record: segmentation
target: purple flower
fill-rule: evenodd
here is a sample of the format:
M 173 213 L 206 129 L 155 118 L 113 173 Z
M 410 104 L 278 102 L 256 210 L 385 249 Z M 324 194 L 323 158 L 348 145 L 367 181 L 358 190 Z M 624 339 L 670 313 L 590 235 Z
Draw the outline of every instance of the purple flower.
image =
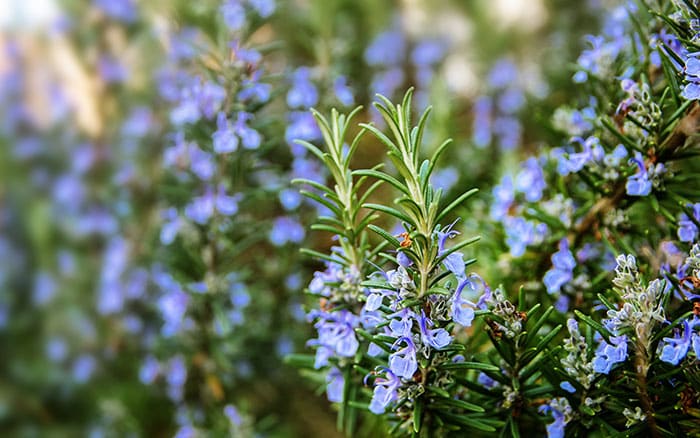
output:
M 564 381 L 560 383 L 560 388 L 570 393 L 575 393 L 576 391 L 575 387 L 569 382 L 568 381 Z
M 93 4 L 103 12 L 107 16 L 115 20 L 127 23 L 133 23 L 137 18 L 137 11 L 133 0 L 94 0 Z
M 211 188 L 208 187 L 204 195 L 196 197 L 185 207 L 185 216 L 196 223 L 201 225 L 205 225 L 213 215 L 215 204 L 215 198 Z
M 491 116 L 493 103 L 490 97 L 486 96 L 481 96 L 475 101 L 473 109 L 473 131 L 472 138 L 475 145 L 479 148 L 484 148 L 490 144 L 492 136 L 491 125 Z
M 275 246 L 282 246 L 288 243 L 299 243 L 304 239 L 305 235 L 304 227 L 296 221 L 288 217 L 279 217 L 274 222 L 269 235 L 269 241 Z
M 246 18 L 244 6 L 240 0 L 227 0 L 220 6 L 220 11 L 223 17 L 224 22 L 229 29 L 236 31 L 240 29 L 244 26 Z
M 97 366 L 97 362 L 93 356 L 88 354 L 83 354 L 77 358 L 72 367 L 72 374 L 74 379 L 79 383 L 85 383 L 90 379 L 94 372 Z
M 488 76 L 488 81 L 490 86 L 497 89 L 507 87 L 513 84 L 518 78 L 518 68 L 512 60 L 503 57 L 502 59 L 498 60 L 491 70 Z
M 324 366 L 332 353 L 342 357 L 351 357 L 355 355 L 359 346 L 354 330 L 358 323 L 358 318 L 350 312 L 345 310 L 332 313 L 318 312 L 319 319 L 314 326 L 318 332 L 318 338 L 308 342 L 308 344 L 318 346 L 317 354 L 316 367 Z
M 286 189 L 279 192 L 278 196 L 280 203 L 285 210 L 289 211 L 294 210 L 299 207 L 302 201 L 302 197 L 298 190 L 292 189 Z
M 412 337 L 412 332 L 413 322 L 416 316 L 414 312 L 408 308 L 405 308 L 393 315 L 389 325 L 390 330 L 392 336 L 397 337 Z M 392 318 L 395 316 L 401 317 L 398 319 Z
M 163 212 L 163 217 L 164 221 L 163 225 L 161 229 L 160 238 L 161 243 L 165 245 L 171 244 L 175 239 L 177 235 L 182 224 L 182 220 L 177 211 L 174 207 L 172 207 Z
M 608 344 L 604 339 L 602 339 L 597 349 L 592 363 L 594 371 L 598 373 L 608 374 L 615 363 L 625 362 L 627 355 L 627 335 L 622 335 L 620 336 L 614 336 L 610 338 L 612 344 Z
M 513 217 L 507 216 L 504 221 L 504 226 L 506 234 L 506 244 L 510 247 L 510 252 L 513 257 L 521 257 L 525 252 L 527 246 L 541 242 L 547 232 L 547 228 L 546 224 L 539 223 L 537 224 L 531 221 L 528 221 L 521 217 Z
M 392 372 L 397 376 L 402 377 L 407 379 L 411 379 L 417 370 L 418 366 L 416 354 L 417 350 L 415 345 L 410 336 L 402 336 L 393 344 L 392 349 L 396 349 L 401 343 L 405 343 L 406 346 L 393 353 L 389 357 L 389 366 Z
M 219 112 L 217 118 L 217 129 L 212 136 L 213 140 L 213 148 L 215 152 L 220 154 L 234 152 L 238 147 L 238 140 L 231 126 L 223 112 Z
M 334 367 L 327 372 L 326 378 L 326 389 L 328 400 L 331 402 L 341 403 L 343 401 L 345 381 L 343 375 L 338 368 Z
M 184 388 L 187 378 L 187 368 L 184 359 L 179 355 L 172 358 L 169 362 L 167 367 L 165 376 L 168 387 L 167 389 L 168 395 L 173 401 L 178 401 L 182 400 Z
M 465 327 L 471 326 L 474 316 L 474 312 L 476 305 L 472 302 L 462 297 L 462 293 L 466 285 L 471 289 L 469 290 L 476 291 L 476 285 L 468 278 L 464 278 L 458 286 L 453 296 L 451 309 L 453 321 Z
M 243 79 L 241 85 L 242 90 L 238 94 L 238 99 L 242 101 L 252 100 L 253 99 L 260 103 L 264 103 L 269 100 L 272 87 L 270 84 L 258 82 L 263 71 L 257 70 L 252 75 L 250 79 Z
M 371 44 L 366 48 L 364 56 L 367 64 L 371 66 L 385 66 L 387 67 L 400 65 L 404 57 L 406 43 L 403 34 L 397 30 L 390 30 L 377 35 Z
M 238 212 L 238 202 L 242 199 L 242 194 L 237 194 L 232 196 L 226 195 L 224 187 L 222 183 L 218 188 L 218 191 L 215 197 L 215 206 L 217 211 L 226 216 L 232 216 Z
M 237 408 L 234 405 L 228 404 L 223 409 L 225 415 L 233 425 L 237 426 L 241 426 L 243 423 L 243 419 Z
M 686 214 L 682 212 L 679 222 L 678 237 L 681 242 L 694 242 L 698 236 L 698 228 L 695 222 Z M 700 221 L 700 202 L 695 204 L 689 204 L 688 207 L 692 207 L 693 211 L 693 217 L 696 221 Z
M 350 106 L 354 104 L 354 98 L 352 90 L 347 84 L 347 78 L 344 76 L 340 76 L 335 79 L 333 86 L 334 93 L 339 102 L 345 106 Z
M 421 332 L 421 341 L 423 344 L 439 350 L 445 347 L 451 343 L 452 338 L 446 330 L 442 328 L 430 329 L 429 327 L 433 326 L 433 321 L 426 317 L 424 312 L 421 310 L 421 316 L 419 320 L 419 324 Z
M 156 358 L 149 355 L 144 361 L 139 371 L 139 380 L 143 383 L 148 385 L 153 383 L 158 375 L 160 371 L 160 364 Z
M 506 175 L 502 179 L 499 185 L 495 186 L 493 190 L 493 195 L 494 199 L 491 205 L 490 216 L 493 220 L 502 221 L 507 215 L 510 208 L 514 201 L 515 195 L 513 184 L 510 176 Z
M 646 196 L 650 194 L 652 186 L 652 181 L 650 180 L 648 172 L 641 154 L 639 152 L 635 152 L 635 156 L 629 162 L 638 165 L 638 172 L 628 178 L 626 185 L 626 191 L 629 196 Z
M 258 131 L 248 126 L 248 122 L 252 119 L 253 115 L 246 112 L 239 112 L 233 128 L 236 134 L 240 138 L 244 148 L 251 150 L 252 149 L 257 149 L 261 143 L 261 137 Z
M 302 111 L 300 112 L 291 112 L 288 116 L 289 125 L 287 127 L 285 133 L 285 140 L 290 144 L 297 140 L 313 141 L 319 139 L 321 135 L 320 130 L 312 114 L 306 111 Z M 299 151 L 302 153 L 306 150 L 300 147 Z M 295 153 L 295 155 L 301 155 L 296 153 Z
M 660 356 L 660 360 L 671 364 L 675 366 L 686 356 L 691 343 L 691 330 L 687 319 L 683 324 L 683 335 L 679 336 L 677 332 L 673 338 L 665 337 L 663 340 L 664 344 Z
M 287 94 L 287 103 L 290 108 L 301 108 L 305 109 L 314 106 L 318 101 L 318 92 L 316 86 L 311 82 L 310 77 L 311 70 L 307 67 L 300 67 L 291 75 L 292 85 Z
M 562 287 L 573 279 L 573 270 L 576 265 L 576 261 L 572 253 L 569 249 L 567 238 L 563 238 L 559 243 L 559 251 L 553 254 L 551 258 L 553 266 L 550 270 L 546 272 L 543 281 L 549 294 L 558 293 Z
M 526 201 L 533 202 L 540 201 L 543 192 L 546 187 L 543 171 L 535 157 L 530 157 L 521 165 L 522 169 L 518 174 L 516 178 L 516 189 L 525 194 Z
M 397 390 L 401 384 L 400 380 L 390 369 L 384 369 L 384 377 L 376 377 L 374 384 L 374 390 L 372 399 L 370 403 L 369 410 L 375 414 L 383 414 L 389 404 L 397 400 L 398 396 L 398 392 Z
M 98 70 L 101 78 L 108 84 L 115 84 L 125 82 L 128 77 L 128 71 L 117 59 L 103 55 L 98 62 Z
M 441 61 L 444 57 L 446 48 L 444 42 L 436 39 L 429 39 L 420 42 L 416 45 L 411 54 L 411 60 L 414 65 L 419 66 L 432 66 Z
M 554 419 L 554 423 L 550 423 L 546 426 L 547 436 L 549 438 L 564 438 L 564 432 L 566 424 L 564 414 L 558 410 L 552 408 L 548 405 L 542 405 L 539 409 L 540 412 L 551 413 Z
M 273 14 L 276 7 L 275 0 L 248 0 L 250 5 L 258 14 L 262 18 L 267 18 Z

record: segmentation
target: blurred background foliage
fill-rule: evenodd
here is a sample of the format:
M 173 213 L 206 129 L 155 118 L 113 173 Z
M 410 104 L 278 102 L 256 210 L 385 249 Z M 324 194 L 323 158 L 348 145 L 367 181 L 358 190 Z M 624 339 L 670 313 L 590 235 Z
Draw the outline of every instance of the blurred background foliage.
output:
M 430 148 L 449 136 L 456 140 L 441 164 L 439 185 L 455 195 L 467 187 L 480 187 L 481 194 L 458 214 L 465 220 L 458 226 L 488 241 L 471 249 L 486 280 L 497 280 L 498 256 L 505 252 L 497 230 L 485 227 L 490 191 L 502 173 L 545 144 L 556 145 L 565 137 L 550 125 L 554 110 L 562 105 L 580 106 L 573 100 L 572 65 L 584 44 L 583 35 L 596 32 L 614 4 L 606 1 L 524 0 L 279 0 L 270 14 L 248 12 L 243 29 L 230 30 L 219 1 L 96 1 L 10 0 L 0 13 L 0 144 L 0 358 L 0 430 L 6 436 L 224 436 L 337 436 L 333 408 L 319 395 L 324 389 L 323 377 L 304 375 L 282 361 L 287 353 L 303 351 L 311 329 L 303 316 L 304 289 L 320 265 L 298 252 L 306 227 L 316 214 L 315 207 L 294 200 L 289 180 L 313 172 L 285 136 L 291 126 L 289 98 L 299 67 L 308 67 L 319 98 L 311 104 L 321 110 L 369 103 L 377 91 L 395 99 L 414 85 L 420 111 L 429 101 L 435 108 L 429 127 Z M 162 241 L 169 206 L 182 213 L 191 198 L 202 190 L 201 181 L 165 164 L 179 134 L 210 152 L 215 116 L 182 128 L 172 121 L 174 102 L 163 95 L 168 68 L 217 79 L 230 102 L 252 68 L 262 68 L 262 82 L 269 85 L 269 100 L 242 103 L 263 139 L 259 146 L 217 164 L 227 187 L 242 195 L 236 217 L 204 225 L 189 223 L 169 245 Z M 236 46 L 257 50 L 263 59 L 240 67 L 230 56 Z M 379 144 L 369 144 L 357 153 L 357 168 L 376 162 Z M 325 233 L 311 233 L 304 243 L 324 252 L 332 243 Z M 170 319 L 189 320 L 177 334 L 163 334 Z M 380 429 L 371 420 L 357 433 L 375 437 Z M 163 282 L 183 288 L 182 296 L 167 295 Z M 343 76 L 352 95 L 338 93 L 337 80 Z M 187 301 L 186 316 L 176 310 L 178 299 Z M 359 118 L 377 120 L 369 110 Z M 173 56 L 178 49 L 192 54 Z

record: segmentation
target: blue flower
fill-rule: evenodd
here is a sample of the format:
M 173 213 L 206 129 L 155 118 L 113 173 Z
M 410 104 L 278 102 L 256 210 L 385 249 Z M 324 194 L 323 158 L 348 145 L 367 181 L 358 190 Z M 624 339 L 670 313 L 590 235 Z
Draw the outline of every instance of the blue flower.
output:
M 262 18 L 267 18 L 273 14 L 276 8 L 275 0 L 248 0 L 250 5 L 258 14 Z
M 470 278 L 464 278 L 458 286 L 453 296 L 451 309 L 453 321 L 465 327 L 470 327 L 475 316 L 474 312 L 476 305 L 472 302 L 462 297 L 462 292 L 467 285 L 472 291 L 476 291 L 476 287 Z
M 378 377 L 375 379 L 373 396 L 368 409 L 375 414 L 383 414 L 389 404 L 397 400 L 398 396 L 398 392 L 397 390 L 401 384 L 400 380 L 390 369 L 384 369 L 384 377 Z
M 402 377 L 407 379 L 411 379 L 417 370 L 418 366 L 416 354 L 416 347 L 410 336 L 402 336 L 392 345 L 392 349 L 396 349 L 400 345 L 405 342 L 406 346 L 393 353 L 389 357 L 389 369 L 397 376 Z
M 421 316 L 419 320 L 419 324 L 421 332 L 421 341 L 423 344 L 439 350 L 445 347 L 451 343 L 452 338 L 446 330 L 442 328 L 432 329 L 428 328 L 433 326 L 433 321 L 426 317 L 424 312 L 421 309 Z
M 220 154 L 233 152 L 237 150 L 239 141 L 225 115 L 223 112 L 219 112 L 217 118 L 217 129 L 212 136 L 213 140 L 213 148 L 215 152 Z
M 419 42 L 412 51 L 411 58 L 412 63 L 417 66 L 431 66 L 441 61 L 445 55 L 445 45 L 442 41 L 435 39 L 428 39 Z
M 626 185 L 626 191 L 629 196 L 646 196 L 650 194 L 652 186 L 652 181 L 650 180 L 648 172 L 643 159 L 639 152 L 635 152 L 634 158 L 630 159 L 630 163 L 635 163 L 638 167 L 638 172 L 628 178 Z
M 224 22 L 229 29 L 236 31 L 240 29 L 244 26 L 246 18 L 245 9 L 241 1 L 239 0 L 227 0 L 220 6 L 220 11 L 223 17 Z
M 484 148 L 490 144 L 492 136 L 491 125 L 491 116 L 493 104 L 491 98 L 487 96 L 480 96 L 475 102 L 473 108 L 473 118 L 472 139 L 476 147 L 480 148 Z
M 408 308 L 405 308 L 393 315 L 390 321 L 389 326 L 392 336 L 397 337 L 410 337 L 413 335 L 411 333 L 413 325 L 413 322 L 416 316 L 414 312 Z M 399 316 L 400 319 L 393 318 L 393 316 Z
M 299 243 L 305 238 L 305 231 L 303 226 L 293 219 L 286 217 L 279 217 L 274 222 L 271 230 L 269 234 L 269 241 L 275 246 L 282 246 L 288 243 Z
M 377 35 L 365 51 L 364 57 L 368 65 L 373 66 L 394 66 L 399 65 L 402 61 L 404 56 L 406 43 L 403 34 L 397 30 L 390 30 Z
M 334 402 L 341 403 L 343 400 L 345 382 L 343 374 L 336 367 L 332 367 L 328 372 L 326 376 L 326 390 L 328 399 L 330 402 Z
M 113 19 L 126 23 L 132 23 L 138 18 L 136 7 L 133 0 L 94 0 L 94 5 L 101 10 L 104 14 Z
M 575 387 L 569 382 L 568 381 L 564 381 L 560 383 L 560 388 L 561 388 L 570 393 L 575 393 L 576 391 Z
M 673 339 L 666 337 L 663 339 L 664 345 L 661 352 L 660 360 L 671 364 L 675 366 L 686 356 L 691 343 L 691 330 L 688 321 L 686 320 L 683 325 L 683 334 L 680 338 L 677 332 Z
M 501 180 L 500 184 L 494 187 L 493 194 L 494 199 L 491 205 L 490 216 L 493 220 L 500 221 L 505 218 L 514 201 L 515 195 L 513 184 L 510 176 L 506 175 Z
M 592 362 L 594 371 L 598 373 L 608 374 L 614 364 L 624 362 L 627 357 L 627 335 L 622 335 L 620 336 L 614 336 L 609 339 L 613 344 L 609 344 L 603 339 L 602 339 L 597 349 Z
M 358 321 L 357 317 L 347 310 L 340 311 L 331 313 L 319 313 L 320 318 L 318 322 L 314 325 L 318 332 L 318 339 L 309 342 L 310 345 L 318 345 L 327 349 L 341 357 L 353 357 L 357 351 L 359 344 L 354 331 L 354 327 L 357 326 Z
M 540 201 L 543 192 L 546 187 L 543 171 L 535 157 L 530 157 L 521 165 L 522 169 L 518 174 L 516 178 L 516 189 L 525 194 L 526 201 L 533 202 Z
M 695 222 L 686 214 L 682 212 L 679 222 L 678 237 L 681 242 L 694 242 L 698 236 L 698 228 Z M 692 207 L 693 211 L 693 217 L 696 221 L 700 221 L 700 202 L 695 204 L 689 204 L 688 207 Z
M 571 408 L 566 399 L 559 397 L 551 400 L 549 404 L 543 405 L 538 408 L 539 412 L 547 414 L 548 412 L 552 415 L 554 422 L 547 425 L 546 428 L 548 438 L 563 438 L 565 429 L 567 422 L 566 415 L 571 413 Z
M 149 355 L 144 361 L 139 371 L 139 379 L 142 383 L 147 384 L 152 384 L 155 380 L 157 376 L 160 371 L 160 364 L 156 358 Z
M 521 217 L 511 217 L 507 216 L 504 221 L 504 227 L 506 234 L 506 244 L 510 247 L 510 252 L 513 257 L 521 257 L 525 252 L 527 246 L 541 242 L 547 231 L 547 225 L 541 223 L 537 224 L 531 221 L 528 221 Z
M 311 82 L 310 77 L 311 70 L 307 67 L 300 67 L 291 75 L 292 85 L 287 94 L 287 103 L 290 108 L 309 108 L 315 105 L 318 101 L 318 92 L 316 86 Z
M 248 122 L 252 119 L 253 115 L 249 113 L 240 111 L 237 116 L 237 119 L 233 127 L 235 133 L 240 138 L 244 148 L 249 149 L 257 149 L 261 143 L 261 137 L 258 131 L 248 126 Z
M 553 254 L 551 258 L 553 266 L 550 270 L 546 272 L 543 281 L 549 294 L 558 293 L 562 287 L 573 279 L 573 271 L 576 265 L 575 259 L 569 248 L 567 239 L 563 238 L 559 243 L 559 251 Z
M 352 90 L 347 84 L 347 78 L 344 76 L 339 76 L 334 80 L 333 87 L 334 93 L 339 102 L 345 106 L 350 106 L 354 104 L 354 98 Z

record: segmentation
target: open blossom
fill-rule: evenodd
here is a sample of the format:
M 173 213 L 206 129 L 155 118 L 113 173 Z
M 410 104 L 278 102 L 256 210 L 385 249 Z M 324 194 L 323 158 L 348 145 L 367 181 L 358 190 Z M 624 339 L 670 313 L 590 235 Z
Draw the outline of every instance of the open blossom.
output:
M 682 335 L 677 334 L 673 338 L 665 337 L 663 340 L 664 344 L 659 359 L 676 366 L 686 355 L 691 343 L 691 329 L 687 320 L 683 324 Z
M 374 382 L 374 389 L 372 398 L 370 403 L 369 410 L 375 414 L 383 414 L 390 403 L 395 402 L 398 398 L 398 389 L 401 385 L 401 381 L 390 369 L 385 369 L 383 377 L 377 377 Z
M 570 282 L 573 278 L 573 270 L 576 265 L 576 261 L 569 249 L 568 240 L 565 238 L 559 242 L 559 251 L 553 254 L 551 258 L 553 266 L 550 270 L 546 272 L 543 280 L 548 293 L 552 294 L 560 291 L 563 286 Z
M 686 214 L 682 212 L 678 225 L 678 231 L 677 233 L 678 237 L 681 242 L 695 242 L 698 236 L 698 228 L 695 222 L 700 222 L 700 203 L 698 203 L 687 206 L 692 207 L 693 215 L 692 219 Z
M 423 344 L 439 350 L 449 345 L 452 340 L 452 338 L 446 330 L 442 328 L 430 329 L 430 327 L 434 324 L 422 311 L 421 317 L 419 320 L 419 324 L 421 332 L 421 341 Z
M 389 360 L 389 367 L 396 376 L 411 379 L 417 370 L 418 366 L 416 354 L 417 352 L 416 346 L 410 336 L 403 336 L 396 341 L 392 347 L 394 349 L 399 348 L 398 350 L 390 355 Z M 402 348 L 398 347 L 402 344 L 406 345 Z
M 620 336 L 614 336 L 610 338 L 611 344 L 609 344 L 604 340 L 601 341 L 593 359 L 593 370 L 598 373 L 608 374 L 614 364 L 624 362 L 627 357 L 627 337 L 625 334 Z

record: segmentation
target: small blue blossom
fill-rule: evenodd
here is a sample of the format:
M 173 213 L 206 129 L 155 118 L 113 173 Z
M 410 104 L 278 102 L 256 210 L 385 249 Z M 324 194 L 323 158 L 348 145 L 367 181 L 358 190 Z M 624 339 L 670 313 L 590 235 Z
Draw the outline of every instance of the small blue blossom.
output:
M 273 14 L 276 8 L 275 0 L 248 0 L 248 2 L 252 8 L 256 11 L 261 18 L 267 18 Z
M 279 217 L 274 222 L 269 235 L 269 241 L 275 246 L 282 246 L 288 243 L 299 243 L 305 238 L 305 231 L 303 226 L 293 219 L 286 217 Z
M 215 152 L 220 154 L 233 152 L 237 150 L 239 141 L 232 128 L 224 112 L 219 112 L 217 118 L 217 129 L 212 136 L 213 140 L 213 148 Z
M 402 336 L 396 341 L 392 347 L 392 349 L 396 349 L 403 343 L 405 346 L 396 351 L 389 356 L 389 367 L 394 375 L 408 379 L 411 379 L 417 370 L 418 364 L 416 354 L 416 347 L 410 336 Z
M 451 343 L 452 338 L 446 330 L 442 328 L 430 329 L 434 323 L 430 318 L 426 317 L 423 311 L 421 311 L 421 316 L 419 320 L 419 324 L 421 332 L 421 341 L 423 344 L 439 350 L 445 347 Z
M 638 172 L 628 178 L 626 185 L 626 191 L 629 196 L 646 196 L 650 194 L 652 187 L 652 183 L 643 159 L 639 152 L 635 152 L 634 158 L 630 159 L 630 163 L 636 164 L 638 167 Z
M 564 381 L 560 383 L 560 388 L 570 393 L 575 393 L 576 391 L 575 387 L 569 382 L 568 381 Z
M 572 410 L 566 398 L 560 397 L 551 400 L 549 404 L 543 405 L 539 407 L 538 411 L 546 414 L 548 413 L 552 415 L 554 422 L 547 425 L 546 429 L 548 438 L 563 438 L 566 424 L 568 423 L 568 418 L 571 414 Z
M 347 78 L 344 76 L 340 76 L 335 79 L 333 86 L 333 90 L 335 95 L 339 102 L 345 106 L 350 106 L 354 104 L 355 99 L 351 88 L 347 84 Z
M 379 415 L 384 413 L 389 404 L 397 400 L 398 398 L 398 388 L 402 385 L 400 380 L 390 369 L 384 369 L 384 377 L 377 377 L 374 382 L 374 389 L 372 398 L 368 409 L 375 414 Z
M 673 338 L 665 337 L 663 340 L 664 344 L 659 358 L 660 360 L 671 364 L 675 366 L 686 356 L 691 343 L 691 330 L 687 319 L 683 324 L 683 335 L 679 336 L 677 332 Z
M 118 21 L 126 23 L 133 23 L 138 17 L 137 10 L 133 0 L 94 0 L 93 4 L 107 16 Z
M 377 35 L 371 44 L 366 48 L 364 56 L 367 64 L 371 66 L 395 66 L 400 64 L 404 56 L 406 43 L 403 34 L 397 30 L 390 30 Z
M 549 294 L 553 294 L 559 292 L 564 285 L 570 282 L 573 278 L 573 271 L 576 265 L 576 261 L 572 253 L 569 249 L 568 240 L 564 237 L 559 243 L 559 251 L 553 254 L 551 258 L 552 259 L 553 267 L 545 273 L 543 281 Z
M 542 169 L 536 157 L 529 157 L 521 166 L 522 168 L 516 177 L 516 181 L 515 186 L 517 190 L 525 194 L 526 201 L 533 202 L 539 201 L 542 197 L 542 194 L 546 186 Z
M 686 214 L 682 213 L 678 223 L 679 227 L 677 232 L 679 240 L 682 242 L 695 242 L 698 236 L 698 228 L 695 222 Z M 691 207 L 693 211 L 693 219 L 696 221 L 700 221 L 700 202 L 695 204 L 689 204 L 688 207 Z
M 613 344 L 609 344 L 603 339 L 602 339 L 597 349 L 592 362 L 594 371 L 598 373 L 608 374 L 614 364 L 624 362 L 627 357 L 627 335 L 622 335 L 620 336 L 614 336 L 609 339 Z
M 305 109 L 314 106 L 318 101 L 318 92 L 316 86 L 310 81 L 311 71 L 308 67 L 300 67 L 291 75 L 292 85 L 287 94 L 287 103 L 290 108 L 301 108 Z
M 474 318 L 476 305 L 462 296 L 465 287 L 469 286 L 470 290 L 476 291 L 476 285 L 468 278 L 464 278 L 458 286 L 453 296 L 451 309 L 453 321 L 465 327 L 470 327 Z
M 246 19 L 246 15 L 244 6 L 241 0 L 225 0 L 220 9 L 224 22 L 228 28 L 234 31 L 240 30 L 244 26 Z
M 507 175 L 502 178 L 502 179 L 499 185 L 495 186 L 493 190 L 493 195 L 494 199 L 491 205 L 490 216 L 493 220 L 500 221 L 505 218 L 515 199 L 515 193 L 511 177 Z
M 510 249 L 510 254 L 514 257 L 521 257 L 525 252 L 527 246 L 541 242 L 547 233 L 547 228 L 546 224 L 532 222 L 520 217 L 506 217 L 503 223 L 506 234 L 506 243 Z
M 341 403 L 343 400 L 343 395 L 345 383 L 344 376 L 338 368 L 334 367 L 328 371 L 328 373 L 326 376 L 326 391 L 328 399 L 331 402 Z

